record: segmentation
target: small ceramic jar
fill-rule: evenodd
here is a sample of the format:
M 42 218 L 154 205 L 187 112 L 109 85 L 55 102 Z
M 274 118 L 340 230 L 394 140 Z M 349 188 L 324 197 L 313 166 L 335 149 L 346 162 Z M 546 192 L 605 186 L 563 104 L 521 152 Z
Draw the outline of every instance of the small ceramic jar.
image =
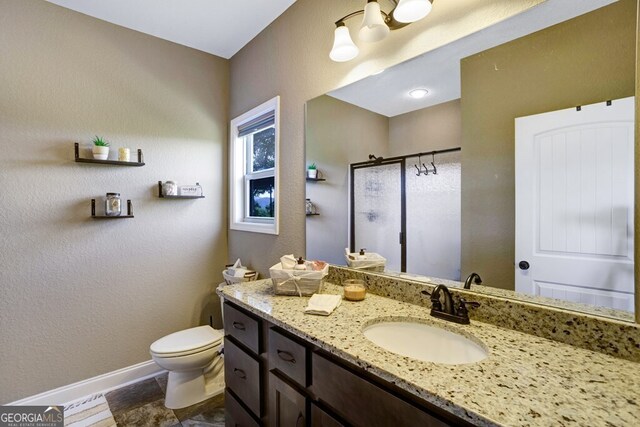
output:
M 120 193 L 106 193 L 105 206 L 105 216 L 117 216 L 121 215 L 121 204 Z
M 177 196 L 178 194 L 178 187 L 176 182 L 174 181 L 166 181 L 163 185 L 163 194 L 166 196 Z

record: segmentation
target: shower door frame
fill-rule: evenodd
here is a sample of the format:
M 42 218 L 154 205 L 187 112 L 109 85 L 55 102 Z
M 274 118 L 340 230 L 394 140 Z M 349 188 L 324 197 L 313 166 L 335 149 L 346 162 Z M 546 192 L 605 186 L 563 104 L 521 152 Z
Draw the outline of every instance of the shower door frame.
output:
M 370 161 L 350 164 L 350 249 L 352 253 L 356 251 L 355 246 L 355 195 L 354 191 L 355 187 L 355 170 L 395 164 L 400 164 L 400 189 L 401 201 L 400 205 L 401 211 L 401 229 L 399 235 L 399 240 L 401 255 L 401 272 L 406 272 L 407 254 L 406 241 L 407 243 L 406 234 L 406 162 L 404 157 L 400 158 L 389 158 L 391 159 L 372 162 Z

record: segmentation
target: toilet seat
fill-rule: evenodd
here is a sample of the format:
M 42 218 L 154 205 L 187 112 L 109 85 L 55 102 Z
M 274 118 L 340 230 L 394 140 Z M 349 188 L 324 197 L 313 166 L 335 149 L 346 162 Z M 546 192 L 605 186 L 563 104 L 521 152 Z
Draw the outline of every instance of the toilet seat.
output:
M 174 357 L 185 356 L 205 351 L 220 345 L 223 339 L 223 334 L 219 331 L 215 330 L 209 326 L 201 326 L 176 332 L 159 339 L 150 345 L 150 352 L 154 355 L 165 358 Z

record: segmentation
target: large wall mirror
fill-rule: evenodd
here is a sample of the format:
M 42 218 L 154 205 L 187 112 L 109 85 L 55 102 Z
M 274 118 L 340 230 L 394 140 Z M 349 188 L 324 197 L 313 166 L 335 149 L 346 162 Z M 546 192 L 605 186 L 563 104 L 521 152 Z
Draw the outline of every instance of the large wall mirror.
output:
M 354 83 L 306 102 L 306 162 L 318 166 L 317 179 L 307 179 L 306 257 L 322 259 L 337 265 L 346 265 L 345 247 L 351 253 L 362 248 L 386 258 L 384 273 L 421 279 L 440 278 L 460 287 L 472 271 L 482 276 L 482 285 L 472 284 L 473 290 L 561 306 L 633 321 L 634 298 L 633 259 L 634 102 L 637 0 L 549 0 L 510 19 Z

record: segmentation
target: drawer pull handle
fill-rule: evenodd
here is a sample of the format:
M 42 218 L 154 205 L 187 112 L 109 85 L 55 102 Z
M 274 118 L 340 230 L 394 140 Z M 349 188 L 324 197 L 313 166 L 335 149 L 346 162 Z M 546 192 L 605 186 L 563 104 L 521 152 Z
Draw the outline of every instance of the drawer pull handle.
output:
M 296 427 L 300 426 L 304 426 L 305 425 L 305 421 L 304 416 L 301 411 L 296 421 Z
M 296 361 L 293 355 L 287 351 L 277 350 L 277 353 L 280 358 L 285 361 L 291 363 L 295 364 L 297 362 Z
M 235 367 L 233 372 L 242 379 L 246 379 L 246 374 L 243 370 L 236 368 Z
M 234 321 L 232 325 L 233 325 L 234 328 L 240 330 L 244 330 L 246 329 L 244 324 L 239 322 Z

